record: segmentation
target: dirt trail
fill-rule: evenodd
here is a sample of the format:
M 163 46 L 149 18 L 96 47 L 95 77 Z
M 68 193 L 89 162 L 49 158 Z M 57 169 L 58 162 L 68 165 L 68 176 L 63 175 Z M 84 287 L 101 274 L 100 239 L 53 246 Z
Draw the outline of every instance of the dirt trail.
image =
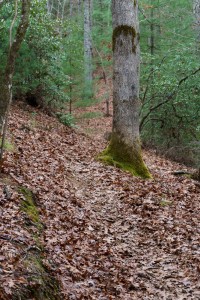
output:
M 81 292 L 78 297 L 76 283 L 72 288 L 71 292 L 77 300 L 83 295 L 88 299 L 200 299 L 197 270 L 196 259 L 198 255 L 198 232 L 196 227 L 192 228 L 193 219 L 197 218 L 198 210 L 191 212 L 191 207 L 198 209 L 198 203 L 187 203 L 192 200 L 184 188 L 185 183 L 189 181 L 183 179 L 178 182 L 178 187 L 170 175 L 170 163 L 160 159 L 161 167 L 156 168 L 160 178 L 148 182 L 138 179 L 133 179 L 129 175 L 111 167 L 105 167 L 94 161 L 85 164 L 81 161 L 73 166 L 73 173 L 78 183 L 74 185 L 76 198 L 82 203 L 89 213 L 89 219 L 85 233 L 86 240 L 81 246 L 88 248 L 90 258 L 84 258 L 92 272 L 87 274 L 85 279 L 78 284 Z M 185 200 L 185 202 L 180 204 L 179 200 Z M 152 160 L 157 158 L 152 154 Z M 182 233 L 186 225 L 186 232 Z M 190 242 L 192 238 L 194 245 Z

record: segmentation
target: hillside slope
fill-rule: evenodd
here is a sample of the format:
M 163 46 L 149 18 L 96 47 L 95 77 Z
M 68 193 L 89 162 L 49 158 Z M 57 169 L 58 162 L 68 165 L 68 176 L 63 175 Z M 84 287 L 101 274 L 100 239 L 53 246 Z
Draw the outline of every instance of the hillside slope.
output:
M 10 119 L 8 139 L 14 146 L 14 151 L 6 152 L 0 182 L 0 212 L 1 216 L 0 235 L 0 299 L 68 299 L 72 300 L 79 299 L 109 300 L 114 299 L 130 300 L 139 299 L 155 300 L 168 299 L 200 299 L 199 237 L 200 231 L 199 223 L 200 189 L 196 182 L 186 177 L 174 177 L 171 172 L 185 167 L 155 155 L 152 151 L 144 151 L 144 158 L 154 178 L 152 181 L 133 177 L 127 173 L 96 161 L 95 157 L 106 145 L 103 135 L 112 120 L 101 116 L 98 120 L 86 121 L 79 130 L 72 130 L 64 126 L 54 119 L 37 110 L 20 103 L 13 107 Z M 82 132 L 86 122 L 91 128 L 91 137 Z

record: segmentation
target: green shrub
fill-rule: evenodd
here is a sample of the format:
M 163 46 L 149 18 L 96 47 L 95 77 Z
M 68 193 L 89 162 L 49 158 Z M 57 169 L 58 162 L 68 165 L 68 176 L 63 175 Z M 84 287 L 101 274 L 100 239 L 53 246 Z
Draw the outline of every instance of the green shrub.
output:
M 75 125 L 75 120 L 73 116 L 74 115 L 72 115 L 68 113 L 66 114 L 58 114 L 59 121 L 63 124 L 69 127 L 74 127 Z

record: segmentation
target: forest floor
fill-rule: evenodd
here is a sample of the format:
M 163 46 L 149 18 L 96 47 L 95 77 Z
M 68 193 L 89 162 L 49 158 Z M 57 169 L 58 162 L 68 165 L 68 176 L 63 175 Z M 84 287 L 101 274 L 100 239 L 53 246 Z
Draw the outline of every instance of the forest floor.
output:
M 107 300 L 115 299 L 128 300 L 142 299 L 163 300 L 200 299 L 200 250 L 199 246 L 200 226 L 199 210 L 200 204 L 200 187 L 198 182 L 184 176 L 176 177 L 171 172 L 187 168 L 157 155 L 153 151 L 144 150 L 144 158 L 153 176 L 152 181 L 133 177 L 128 173 L 113 167 L 104 165 L 96 160 L 97 154 L 105 148 L 107 142 L 103 137 L 105 131 L 111 130 L 111 117 L 107 118 L 102 115 L 97 118 L 79 120 L 78 128 L 74 130 L 66 127 L 53 118 L 44 114 L 39 110 L 19 102 L 13 106 L 9 124 L 8 140 L 15 148 L 5 153 L 0 180 L 0 299 L 34 299 L 38 300 L 55 299 L 67 299 L 71 300 L 82 299 Z M 104 103 L 92 107 L 94 111 L 103 111 Z M 43 286 L 48 277 L 59 280 L 49 282 L 45 290 Z M 48 293 L 47 288 L 53 289 L 54 293 Z M 57 287 L 60 292 L 56 295 Z M 38 276 L 39 271 L 42 275 Z

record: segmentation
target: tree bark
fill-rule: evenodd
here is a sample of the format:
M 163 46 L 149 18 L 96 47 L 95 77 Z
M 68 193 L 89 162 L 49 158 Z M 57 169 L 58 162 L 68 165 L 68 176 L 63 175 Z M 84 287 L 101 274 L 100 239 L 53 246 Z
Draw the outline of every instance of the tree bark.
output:
M 112 0 L 113 32 L 113 124 L 111 141 L 107 149 L 100 155 L 100 159 L 129 171 L 134 175 L 140 176 L 145 178 L 149 178 L 150 174 L 145 165 L 142 159 L 139 132 L 139 110 L 140 106 L 139 95 L 140 52 L 139 45 L 139 27 L 137 13 L 138 15 L 138 1 L 126 0 Z
M 47 10 L 48 14 L 51 14 L 51 11 L 52 7 L 50 1 L 51 0 L 47 0 Z
M 200 0 L 193 0 L 193 11 L 195 19 L 194 27 L 195 27 L 196 34 L 197 50 L 199 53 L 200 49 Z
M 80 0 L 78 0 L 78 15 L 80 15 L 81 11 L 81 9 L 82 1 Z
M 92 15 L 91 17 L 92 11 L 92 0 L 84 0 L 84 52 L 85 72 L 85 92 L 87 96 L 91 96 L 92 94 Z
M 0 85 L 1 89 L 0 98 L 0 128 L 1 134 L 5 124 L 6 116 L 8 113 L 8 109 L 10 105 L 12 92 L 12 81 L 14 72 L 15 62 L 18 53 L 22 42 L 25 36 L 27 28 L 28 28 L 29 20 L 29 16 L 31 1 L 29 0 L 22 0 L 21 17 L 20 23 L 19 24 L 17 28 L 16 34 L 13 43 L 11 39 L 7 60 L 7 61 L 3 77 L 3 79 Z

